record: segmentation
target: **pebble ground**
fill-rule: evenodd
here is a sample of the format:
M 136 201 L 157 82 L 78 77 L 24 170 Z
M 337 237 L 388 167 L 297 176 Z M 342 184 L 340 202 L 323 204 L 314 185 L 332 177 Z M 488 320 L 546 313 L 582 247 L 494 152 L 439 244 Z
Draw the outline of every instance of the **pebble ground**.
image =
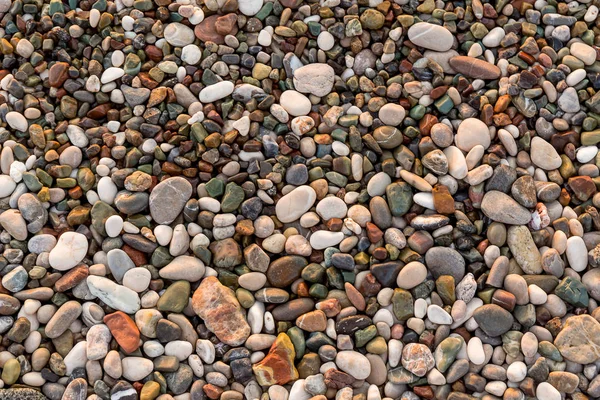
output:
M 600 153 L 600 1 L 508 0 L 487 1 L 399 0 L 0 0 L 0 399 L 5 400 L 431 400 L 600 399 Z

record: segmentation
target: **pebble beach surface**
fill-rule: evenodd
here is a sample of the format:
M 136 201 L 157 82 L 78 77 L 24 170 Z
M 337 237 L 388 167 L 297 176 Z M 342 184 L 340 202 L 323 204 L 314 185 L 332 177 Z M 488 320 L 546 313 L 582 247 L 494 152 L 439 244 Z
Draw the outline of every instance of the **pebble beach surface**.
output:
M 599 0 L 479 0 L 0 0 L 0 400 L 475 400 L 588 400 L 600 398 L 600 53 Z

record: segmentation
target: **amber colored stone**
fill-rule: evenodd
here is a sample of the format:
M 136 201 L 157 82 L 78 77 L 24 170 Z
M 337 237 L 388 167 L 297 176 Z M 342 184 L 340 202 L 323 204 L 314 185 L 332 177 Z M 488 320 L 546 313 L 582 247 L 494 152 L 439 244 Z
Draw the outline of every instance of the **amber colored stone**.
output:
M 117 342 L 126 353 L 131 353 L 138 349 L 140 345 L 140 333 L 134 321 L 126 314 L 120 311 L 104 316 L 104 322 L 108 327 L 111 333 Z
M 65 62 L 56 62 L 50 67 L 48 77 L 48 82 L 51 87 L 57 87 L 55 88 L 61 87 L 64 82 L 68 79 L 68 72 L 70 65 Z
M 124 244 L 126 245 L 123 245 L 122 249 L 131 259 L 137 267 L 141 266 L 142 265 L 148 264 L 148 262 L 146 254 L 129 246 L 130 245 Z
M 376 243 L 381 240 L 383 236 L 383 232 L 374 224 L 368 221 L 366 225 L 367 235 L 371 243 Z
M 591 177 L 587 176 L 576 176 L 568 179 L 568 186 L 572 189 L 573 193 L 578 199 L 582 201 L 586 201 L 592 196 L 596 193 L 596 187 Z
M 454 199 L 450 193 L 447 187 L 443 185 L 436 185 L 432 190 L 434 206 L 437 212 L 441 214 L 452 214 L 455 212 L 455 208 Z
M 308 332 L 321 332 L 325 330 L 327 322 L 327 318 L 324 312 L 320 310 L 316 310 L 304 314 L 300 316 L 296 319 L 296 325 L 301 329 Z
M 509 311 L 513 310 L 516 304 L 516 297 L 511 293 L 501 289 L 497 289 L 494 293 L 491 300 L 492 304 L 496 304 Z
M 307 283 L 305 282 L 300 282 L 297 287 L 297 293 L 299 297 L 309 297 L 310 295 L 309 289 L 310 291 L 310 289 Z
M 510 104 L 511 103 L 511 99 L 509 95 L 503 95 L 498 98 L 498 99 L 495 105 L 494 106 L 494 112 L 499 113 L 504 112 Z
M 349 300 L 356 309 L 360 311 L 364 311 L 366 304 L 365 300 L 361 293 L 350 283 L 346 282 L 344 286 L 346 294 Z
M 244 236 L 249 236 L 253 234 L 254 232 L 254 226 L 252 221 L 247 219 L 238 222 L 235 228 L 236 233 L 238 233 Z
M 85 279 L 86 279 L 89 274 L 89 269 L 85 264 L 81 264 L 66 272 L 55 284 L 55 290 L 58 292 L 64 292 L 76 286 Z
M 382 261 L 386 259 L 388 255 L 388 254 L 387 250 L 383 247 L 378 247 L 373 250 L 372 255 L 375 259 Z
M 509 125 L 513 122 L 512 121 L 508 115 L 503 113 L 498 113 L 500 114 L 495 114 L 493 117 L 494 124 L 498 126 L 505 126 Z
M 277 385 L 283 385 L 291 381 L 298 379 L 299 375 L 294 364 L 295 352 L 294 347 L 289 337 L 284 333 L 280 333 L 271 347 L 266 357 L 261 361 L 252 367 L 258 383 L 263 386 Z
M 343 221 L 341 219 L 337 218 L 332 218 L 326 222 L 327 229 L 330 231 L 334 231 L 336 232 L 341 231 L 343 225 Z
M 435 115 L 431 114 L 426 114 L 419 122 L 419 127 L 423 136 L 429 136 L 432 126 L 438 123 L 438 119 Z
M 435 100 L 441 97 L 447 92 L 448 88 L 448 86 L 441 86 L 434 88 L 430 93 L 430 97 Z
M 107 113 L 111 108 L 112 107 L 111 103 L 106 103 L 93 108 L 86 114 L 88 118 L 96 119 L 100 119 L 105 117 Z
M 564 187 L 563 189 L 562 187 L 560 195 L 558 199 L 559 203 L 564 207 L 565 207 L 569 204 L 571 200 L 571 196 Z
M 327 145 L 332 144 L 333 140 L 332 136 L 328 134 L 315 134 L 314 138 L 315 143 L 322 145 Z
M 215 400 L 220 398 L 222 393 L 225 391 L 221 388 L 212 384 L 207 384 L 202 387 L 202 389 L 208 398 Z

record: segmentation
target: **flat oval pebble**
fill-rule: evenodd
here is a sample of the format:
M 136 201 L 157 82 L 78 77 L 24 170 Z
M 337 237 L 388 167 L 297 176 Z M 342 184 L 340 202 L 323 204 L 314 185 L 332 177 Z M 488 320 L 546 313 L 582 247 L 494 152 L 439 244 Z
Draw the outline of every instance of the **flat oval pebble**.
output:
M 307 211 L 312 207 L 316 199 L 316 193 L 313 188 L 306 186 L 300 186 L 281 198 L 276 205 L 276 212 L 278 219 L 282 222 L 291 222 L 298 219 Z
M 408 37 L 413 44 L 432 50 L 442 52 L 450 50 L 454 42 L 454 39 L 451 33 L 445 28 L 441 26 L 425 22 L 418 22 L 410 27 L 408 30 Z

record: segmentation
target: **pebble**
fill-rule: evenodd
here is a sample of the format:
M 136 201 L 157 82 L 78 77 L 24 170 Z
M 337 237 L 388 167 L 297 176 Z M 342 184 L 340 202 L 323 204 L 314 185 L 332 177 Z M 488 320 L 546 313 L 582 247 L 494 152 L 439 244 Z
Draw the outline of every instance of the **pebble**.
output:
M 444 27 L 425 22 L 418 22 L 410 27 L 408 30 L 408 37 L 413 44 L 431 50 L 442 52 L 450 50 L 454 42 L 454 39 L 451 33 Z
M 294 88 L 301 93 L 309 93 L 315 96 L 321 97 L 330 93 L 334 83 L 335 74 L 333 68 L 326 64 L 317 63 L 303 66 L 295 70 L 293 78 Z
M 88 248 L 88 243 L 87 239 L 83 234 L 75 232 L 64 232 L 59 238 L 54 248 L 50 252 L 48 256 L 48 263 L 55 269 L 61 271 L 65 271 L 75 267 L 78 263 L 82 261 L 87 254 Z

